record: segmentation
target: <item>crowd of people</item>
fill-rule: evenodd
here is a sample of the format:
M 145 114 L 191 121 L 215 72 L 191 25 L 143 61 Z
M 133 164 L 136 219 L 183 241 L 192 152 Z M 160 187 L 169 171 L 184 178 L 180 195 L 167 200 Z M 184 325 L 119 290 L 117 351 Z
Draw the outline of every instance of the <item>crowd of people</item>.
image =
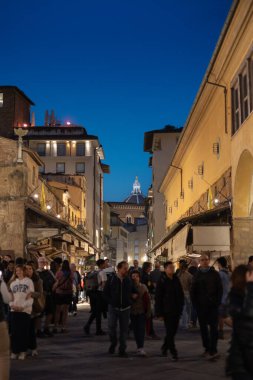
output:
M 0 263 L 0 331 L 1 335 L 0 362 L 0 378 L 4 380 L 9 379 L 9 359 L 14 359 L 25 360 L 27 355 L 38 356 L 37 343 L 37 339 L 51 337 L 56 333 L 60 332 L 62 333 L 66 332 L 67 322 L 68 315 L 76 315 L 79 295 L 81 288 L 81 277 L 74 264 L 69 264 L 69 260 L 63 260 L 59 257 L 54 259 L 50 264 L 45 257 L 39 257 L 38 262 L 28 261 L 20 257 L 14 262 L 10 256 L 5 256 Z
M 178 352 L 175 339 L 179 326 L 183 329 L 193 329 L 199 326 L 203 348 L 202 356 L 211 361 L 218 360 L 218 339 L 224 339 L 224 324 L 231 328 L 231 340 L 226 363 L 226 373 L 235 380 L 248 380 L 253 379 L 253 255 L 247 265 L 239 265 L 231 272 L 225 257 L 218 258 L 215 266 L 210 264 L 209 256 L 204 254 L 197 260 L 180 260 L 176 272 L 174 262 L 168 261 L 163 264 L 162 271 L 160 263 L 156 263 L 153 271 L 151 263 L 146 262 L 140 267 L 138 261 L 131 267 L 124 261 L 120 262 L 115 269 L 109 265 L 109 260 L 99 259 L 87 274 L 84 279 L 70 262 L 57 257 L 49 263 L 45 257 L 39 257 L 38 262 L 28 261 L 18 257 L 15 262 L 7 255 L 1 262 L 0 297 L 0 333 L 1 337 L 0 360 L 0 369 L 1 379 L 5 380 L 9 379 L 9 358 L 23 360 L 29 355 L 38 356 L 37 339 L 51 337 L 55 334 L 67 332 L 68 315 L 76 315 L 80 293 L 90 304 L 90 315 L 83 328 L 85 334 L 90 335 L 93 321 L 95 321 L 95 332 L 97 336 L 107 335 L 102 328 L 102 318 L 107 318 L 110 343 L 108 353 L 114 355 L 118 346 L 118 356 L 127 357 L 127 338 L 132 331 L 136 343 L 137 355 L 143 357 L 147 356 L 144 346 L 146 339 L 160 339 L 154 329 L 154 317 L 164 322 L 165 335 L 161 348 L 161 355 L 166 357 L 170 353 L 172 361 L 178 361 Z

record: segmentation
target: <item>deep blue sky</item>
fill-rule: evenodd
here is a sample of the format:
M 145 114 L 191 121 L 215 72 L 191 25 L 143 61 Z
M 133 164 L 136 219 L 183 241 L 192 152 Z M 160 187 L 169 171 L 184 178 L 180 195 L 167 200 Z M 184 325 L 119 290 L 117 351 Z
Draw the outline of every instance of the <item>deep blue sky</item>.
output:
M 1 2 L 1 84 L 18 85 L 35 103 L 36 124 L 43 124 L 45 109 L 54 109 L 57 116 L 63 121 L 70 120 L 86 127 L 88 133 L 98 135 L 105 150 L 106 161 L 111 167 L 111 174 L 105 176 L 105 200 L 123 200 L 131 190 L 134 177 L 138 174 L 144 193 L 151 182 L 151 171 L 148 167 L 148 154 L 143 152 L 143 137 L 145 131 L 163 128 L 167 123 L 182 127 L 186 119 L 210 59 L 231 4 L 232 0 L 74 0 L 13 0 Z

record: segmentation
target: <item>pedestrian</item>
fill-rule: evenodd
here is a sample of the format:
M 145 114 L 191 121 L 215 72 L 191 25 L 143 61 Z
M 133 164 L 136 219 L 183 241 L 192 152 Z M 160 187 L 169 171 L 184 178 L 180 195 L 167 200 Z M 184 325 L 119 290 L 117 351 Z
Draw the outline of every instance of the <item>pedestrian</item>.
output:
M 191 305 L 190 292 L 192 284 L 192 276 L 187 270 L 188 266 L 186 260 L 180 260 L 179 263 L 179 269 L 177 273 L 177 275 L 180 281 L 184 294 L 184 304 L 183 313 L 181 319 L 181 328 L 186 329 L 190 327 L 191 311 Z
M 29 297 L 33 299 L 32 311 L 31 316 L 29 331 L 29 340 L 28 349 L 31 350 L 31 356 L 38 356 L 37 346 L 36 331 L 36 322 L 40 315 L 44 311 L 45 303 L 45 299 L 43 291 L 43 282 L 40 278 L 35 269 L 34 263 L 30 261 L 26 265 L 26 271 L 27 277 L 33 281 L 34 291 L 27 295 L 27 300 Z
M 55 276 L 57 273 L 58 272 L 62 269 L 61 268 L 63 261 L 61 257 L 55 257 L 53 261 L 54 265 L 53 272 Z
M 150 295 L 152 308 L 153 308 L 154 303 L 155 287 L 151 277 L 152 265 L 150 262 L 144 262 L 143 265 L 142 269 L 141 282 L 147 286 Z M 152 339 L 159 339 L 154 330 L 153 319 L 153 311 L 150 316 L 151 317 L 146 320 L 146 332 L 147 338 Z
M 219 274 L 221 279 L 223 292 L 222 297 L 221 304 L 219 308 L 219 325 L 218 338 L 223 340 L 224 338 L 224 320 L 228 317 L 227 312 L 227 308 L 228 296 L 230 288 L 230 274 L 228 268 L 227 261 L 225 257 L 221 257 L 217 259 L 217 261 L 219 270 Z
M 8 284 L 14 273 L 15 265 L 15 264 L 14 260 L 9 260 L 8 264 L 7 262 L 7 267 L 3 275 L 3 278 L 6 284 Z
M 59 327 L 61 333 L 65 333 L 66 331 L 68 312 L 69 306 L 72 300 L 73 290 L 73 275 L 70 268 L 69 261 L 65 259 L 62 264 L 61 270 L 56 273 L 56 281 L 53 287 L 53 291 L 55 292 L 55 302 L 56 306 L 55 317 L 55 325 L 54 332 L 57 333 Z
M 114 267 L 111 266 L 109 260 L 107 259 L 105 259 L 105 265 L 104 272 L 106 273 L 107 279 L 111 277 L 111 276 L 115 274 L 115 270 Z
M 151 271 L 151 280 L 154 286 L 155 289 L 156 287 L 156 286 L 160 278 L 161 274 L 161 269 L 160 269 L 161 267 L 160 262 L 155 262 L 155 267 L 153 271 Z
M 41 315 L 36 321 L 37 329 L 37 338 L 52 337 L 53 335 L 50 329 L 50 325 L 52 322 L 53 316 L 55 312 L 55 303 L 53 291 L 53 286 L 56 280 L 54 275 L 51 270 L 46 269 L 48 262 L 46 258 L 42 256 L 38 260 L 38 268 L 37 272 L 39 276 L 43 283 L 43 289 L 45 300 L 45 306 L 44 311 Z M 45 314 L 44 330 L 42 332 L 42 318 Z
M 29 343 L 29 336 L 30 322 L 32 309 L 33 299 L 28 295 L 34 291 L 34 286 L 32 280 L 26 276 L 25 267 L 21 265 L 16 265 L 14 276 L 11 280 L 10 285 L 10 289 L 13 295 L 13 300 L 9 303 L 11 311 L 11 359 L 16 359 L 25 360 L 27 352 Z
M 191 299 L 194 307 L 196 308 L 204 350 L 202 356 L 212 360 L 218 359 L 217 343 L 218 339 L 218 312 L 222 297 L 222 285 L 220 277 L 218 273 L 214 268 L 210 266 L 210 260 L 207 255 L 203 254 L 200 259 L 200 266 L 195 276 L 194 275 L 191 291 Z
M 164 272 L 161 276 L 157 284 L 155 298 L 155 306 L 156 314 L 159 319 L 164 321 L 166 332 L 164 342 L 161 348 L 162 354 L 163 356 L 167 356 L 169 350 L 172 356 L 173 361 L 178 361 L 178 353 L 175 344 L 175 336 L 178 329 L 179 321 L 182 314 L 184 303 L 184 295 L 182 287 L 180 281 L 175 273 L 175 269 L 173 264 L 171 261 L 167 261 L 164 265 Z
M 231 276 L 232 286 L 229 296 L 229 310 L 233 323 L 233 333 L 227 358 L 226 369 L 226 374 L 234 380 L 253 380 L 253 273 L 252 269 L 244 265 L 239 265 L 234 271 Z
M 196 328 L 197 326 L 197 312 L 191 301 L 191 314 L 189 326 L 191 328 Z M 199 264 L 197 260 L 195 259 L 192 259 L 188 268 L 188 272 L 193 276 L 198 272 L 198 266 Z
M 188 267 L 188 272 L 193 276 L 198 272 L 198 268 L 199 264 L 197 260 L 196 259 L 192 259 L 190 262 L 190 263 Z
M 1 380 L 9 380 L 10 364 L 10 354 L 9 356 L 10 346 L 8 328 L 7 323 L 5 317 L 5 310 L 4 305 L 9 303 L 12 299 L 12 295 L 8 290 L 6 284 L 0 275 L 0 335 L 1 339 L 0 350 L 0 370 Z
M 138 297 L 133 301 L 131 309 L 131 324 L 133 331 L 137 347 L 137 355 L 142 357 L 146 357 L 147 355 L 144 349 L 145 330 L 146 322 L 146 318 L 149 318 L 151 313 L 151 305 L 150 298 L 148 290 L 146 286 L 140 282 L 140 275 L 139 271 L 132 271 L 131 278 L 134 284 L 138 294 Z
M 107 278 L 106 273 L 103 271 L 105 266 L 105 262 L 103 259 L 99 259 L 96 263 L 99 269 L 98 271 L 93 270 L 92 272 L 88 274 L 86 282 L 88 289 L 88 295 L 90 300 L 91 312 L 90 316 L 88 320 L 83 329 L 87 336 L 90 334 L 90 328 L 94 320 L 96 320 L 96 335 L 99 336 L 105 335 L 105 333 L 102 329 L 101 324 L 102 326 L 102 315 L 104 308 L 105 303 L 103 296 L 103 291 Z
M 141 275 L 142 273 L 142 269 L 139 265 L 139 262 L 136 258 L 133 262 L 133 266 L 131 266 L 129 270 L 129 275 L 131 279 L 131 273 L 134 271 L 138 271 Z
M 69 314 L 75 316 L 77 315 L 77 306 L 79 299 L 79 293 L 81 289 L 81 277 L 80 273 L 76 270 L 76 266 L 73 262 L 70 266 L 73 278 L 73 294 L 70 306 L 69 307 Z
M 137 291 L 128 275 L 128 264 L 125 260 L 117 264 L 117 274 L 107 281 L 104 288 L 104 296 L 108 304 L 108 323 L 110 340 L 111 344 L 110 343 L 109 353 L 114 354 L 118 343 L 117 330 L 117 325 L 119 321 L 119 357 L 128 357 L 126 350 L 127 345 L 126 342 L 128 333 L 128 329 L 130 317 L 130 311 L 133 300 L 138 297 Z

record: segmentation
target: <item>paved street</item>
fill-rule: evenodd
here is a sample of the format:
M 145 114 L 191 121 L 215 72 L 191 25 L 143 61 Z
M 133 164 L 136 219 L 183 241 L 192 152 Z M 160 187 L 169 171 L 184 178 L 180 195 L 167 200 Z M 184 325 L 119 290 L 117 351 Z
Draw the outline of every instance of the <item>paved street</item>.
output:
M 135 344 L 132 338 L 129 340 L 128 351 L 130 355 L 128 359 L 121 359 L 116 356 L 111 357 L 107 354 L 108 346 L 108 337 L 97 337 L 93 335 L 89 337 L 85 337 L 82 330 L 83 323 L 88 317 L 89 306 L 85 305 L 79 305 L 79 312 L 77 317 L 70 317 L 69 328 L 69 333 L 65 334 L 59 334 L 53 338 L 39 340 L 39 358 L 33 358 L 29 357 L 26 361 L 12 361 L 11 380 L 26 380 L 30 379 L 39 380 L 54 380 L 58 379 L 65 380 L 73 379 L 77 380 L 82 379 L 113 379 L 118 377 L 122 380 L 129 380 L 130 376 L 141 376 L 144 380 L 165 379 L 167 380 L 169 375 L 172 379 L 188 380 L 192 379 L 197 380 L 220 379 L 224 378 L 224 362 L 228 341 L 228 336 L 219 346 L 221 357 L 217 362 L 213 363 L 208 362 L 198 356 L 202 351 L 199 335 L 199 331 L 189 332 L 179 332 L 177 338 L 177 344 L 180 357 L 180 361 L 176 363 L 171 362 L 169 358 L 159 357 L 161 341 L 146 341 L 146 350 L 149 354 L 149 358 L 139 358 L 135 356 Z M 160 336 L 164 333 L 161 322 L 155 322 L 156 330 Z

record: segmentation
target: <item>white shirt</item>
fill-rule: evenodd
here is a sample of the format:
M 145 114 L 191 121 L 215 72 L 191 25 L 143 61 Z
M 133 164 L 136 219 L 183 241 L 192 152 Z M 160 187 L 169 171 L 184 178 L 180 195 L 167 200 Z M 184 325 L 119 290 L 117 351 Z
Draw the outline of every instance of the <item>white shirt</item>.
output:
M 9 303 L 12 312 L 13 311 L 12 306 L 18 306 L 23 308 L 23 312 L 28 313 L 26 314 L 31 314 L 32 310 L 33 298 L 26 299 L 27 295 L 32 292 L 34 292 L 34 285 L 32 280 L 27 277 L 25 277 L 21 280 L 17 279 L 10 284 L 10 288 L 13 294 L 14 300 Z

